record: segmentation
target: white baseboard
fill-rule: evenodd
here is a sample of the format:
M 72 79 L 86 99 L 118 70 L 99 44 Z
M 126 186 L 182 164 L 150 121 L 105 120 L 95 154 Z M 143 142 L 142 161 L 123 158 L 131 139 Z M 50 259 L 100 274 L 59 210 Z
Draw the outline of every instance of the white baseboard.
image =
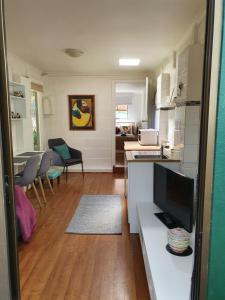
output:
M 113 171 L 113 169 L 86 169 L 85 168 L 84 173 L 88 172 L 89 173 L 112 173 Z M 75 172 L 77 173 L 81 173 L 81 170 L 75 169 L 70 169 L 69 167 L 68 172 L 75 173 Z
M 100 173 L 111 173 L 113 172 L 113 168 L 101 168 L 103 169 L 97 168 L 85 168 L 84 170 L 84 174 L 85 172 Z M 68 167 L 68 172 L 74 173 L 77 172 L 75 173 L 80 173 L 82 172 L 81 168 Z M 52 168 L 60 168 L 58 169 L 63 170 L 63 167 L 56 166 L 52 166 Z

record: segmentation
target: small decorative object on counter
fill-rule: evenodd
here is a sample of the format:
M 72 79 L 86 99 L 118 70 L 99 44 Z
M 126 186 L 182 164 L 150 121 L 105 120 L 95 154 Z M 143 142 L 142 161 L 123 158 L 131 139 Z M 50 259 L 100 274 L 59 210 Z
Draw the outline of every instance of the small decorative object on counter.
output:
M 14 119 L 15 117 L 13 110 L 11 113 L 11 118 Z
M 181 228 L 176 228 L 168 230 L 168 245 L 171 250 L 175 253 L 180 254 L 184 252 L 188 249 L 190 242 L 190 234 L 185 230 Z
M 16 115 L 16 119 L 17 117 L 18 119 L 21 118 L 20 114 L 18 112 Z

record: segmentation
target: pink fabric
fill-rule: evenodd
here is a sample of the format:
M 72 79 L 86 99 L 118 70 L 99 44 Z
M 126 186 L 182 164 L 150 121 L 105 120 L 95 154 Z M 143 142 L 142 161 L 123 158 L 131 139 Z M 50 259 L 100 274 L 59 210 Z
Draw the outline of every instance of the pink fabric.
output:
M 33 207 L 27 198 L 25 194 L 20 186 L 16 185 L 15 188 L 15 193 L 16 213 L 16 217 L 17 217 L 20 229 L 21 236 L 23 240 L 24 241 L 28 241 L 32 234 L 35 228 L 36 224 L 36 215 L 35 211 Z

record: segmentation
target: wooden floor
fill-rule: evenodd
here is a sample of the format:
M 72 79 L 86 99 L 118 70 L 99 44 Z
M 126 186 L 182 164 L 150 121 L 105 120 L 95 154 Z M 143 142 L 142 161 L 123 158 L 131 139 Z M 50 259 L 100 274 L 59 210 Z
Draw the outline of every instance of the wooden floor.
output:
M 81 174 L 74 174 L 70 173 L 67 185 L 63 178 L 59 186 L 54 185 L 55 195 L 53 196 L 47 191 L 48 206 L 38 211 L 38 223 L 36 231 L 28 244 L 19 243 L 20 276 L 22 300 L 26 299 L 59 300 L 63 299 L 92 300 L 121 300 L 131 299 L 144 300 L 149 298 L 147 283 L 138 235 L 129 235 L 128 230 L 126 202 L 123 195 L 124 190 L 123 179 L 117 175 L 109 173 L 85 174 L 84 181 Z M 82 194 L 121 194 L 123 201 L 123 235 L 87 235 L 65 234 L 65 230 L 72 216 Z M 27 196 L 32 196 L 32 190 Z

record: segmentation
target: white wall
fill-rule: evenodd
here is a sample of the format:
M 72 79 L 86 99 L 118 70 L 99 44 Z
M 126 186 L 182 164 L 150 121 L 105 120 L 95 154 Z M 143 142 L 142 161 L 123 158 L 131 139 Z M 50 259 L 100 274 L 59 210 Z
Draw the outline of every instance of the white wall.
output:
M 47 139 L 61 137 L 71 146 L 82 151 L 84 163 L 84 169 L 89 170 L 96 169 L 104 171 L 110 171 L 112 168 L 112 123 L 113 117 L 111 95 L 112 89 L 111 84 L 111 80 L 107 78 L 96 78 L 74 77 L 47 77 L 44 83 L 45 87 L 45 93 L 52 96 L 54 108 L 54 115 L 45 117 L 45 144 L 47 148 Z M 72 95 L 75 94 L 95 94 L 95 101 L 96 127 L 95 131 L 69 131 L 68 104 L 68 95 Z
M 127 80 L 129 81 L 124 82 L 126 81 L 117 82 L 115 88 L 116 92 L 115 96 L 116 100 L 116 104 L 127 104 L 128 106 L 128 120 L 132 122 L 139 122 L 147 117 L 145 117 L 147 113 L 146 110 L 145 112 L 147 106 L 145 102 L 146 94 L 146 89 L 145 80 L 137 81 L 131 81 Z
M 71 146 L 82 151 L 84 163 L 84 167 L 86 171 L 112 171 L 114 145 L 113 140 L 115 137 L 115 131 L 114 127 L 115 123 L 115 118 L 114 114 L 115 110 L 115 101 L 113 91 L 114 83 L 114 79 L 110 77 L 91 76 L 87 77 L 83 76 L 46 76 L 44 82 L 45 94 L 50 96 L 53 100 L 55 114 L 51 116 L 45 117 L 45 144 L 47 148 L 47 140 L 50 138 L 62 137 Z M 96 126 L 96 131 L 69 131 L 68 105 L 68 96 L 73 94 L 95 94 L 95 100 Z M 76 169 L 81 167 L 78 166 L 73 168 Z M 73 170 L 72 166 L 70 169 Z
M 142 119 L 142 110 L 144 98 L 144 93 L 133 93 L 125 94 L 120 93 L 116 94 L 116 104 L 121 104 L 128 105 L 128 121 L 135 122 L 140 122 Z
M 140 122 L 142 118 L 142 108 L 143 104 L 144 96 L 143 94 L 134 94 L 132 98 L 132 104 L 128 105 L 128 119 L 133 122 Z

